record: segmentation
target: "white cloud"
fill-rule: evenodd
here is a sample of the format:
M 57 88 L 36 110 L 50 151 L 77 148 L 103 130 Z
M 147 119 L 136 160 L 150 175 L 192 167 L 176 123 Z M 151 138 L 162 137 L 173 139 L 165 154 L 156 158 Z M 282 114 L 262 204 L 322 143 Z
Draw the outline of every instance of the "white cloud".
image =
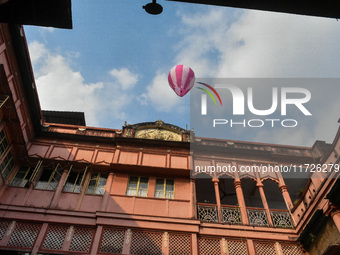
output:
M 154 78 L 149 86 L 147 86 L 146 93 L 141 95 L 140 101 L 143 105 L 150 103 L 154 106 L 157 111 L 169 112 L 174 110 L 176 108 L 175 112 L 179 112 L 182 106 L 182 102 L 180 99 L 170 87 L 168 83 L 167 74 L 163 73 L 158 73 Z
M 38 42 L 34 41 L 29 46 L 32 61 L 35 72 L 35 78 L 41 106 L 43 110 L 70 111 L 78 111 L 85 112 L 86 122 L 88 126 L 98 126 L 101 118 L 110 117 L 119 119 L 125 117 L 124 107 L 131 102 L 131 95 L 127 96 L 117 84 L 108 82 L 106 83 L 100 81 L 93 83 L 86 83 L 80 72 L 73 70 L 69 63 L 71 60 L 67 59 L 62 55 L 54 53 L 46 48 L 46 46 Z M 119 74 L 124 73 L 129 75 L 129 77 L 137 77 L 127 69 L 123 68 L 121 73 L 118 72 L 118 76 L 124 82 L 125 88 L 136 82 L 131 80 L 124 81 L 124 76 L 119 76 Z
M 183 63 L 193 68 L 196 76 L 201 78 L 208 77 L 231 78 L 277 77 L 281 78 L 290 77 L 338 77 L 338 71 L 340 67 L 340 59 L 336 53 L 340 51 L 340 25 L 336 20 L 332 19 L 256 11 L 237 11 L 230 19 L 231 11 L 223 8 L 210 8 L 204 13 L 189 14 L 185 13 L 180 14 L 183 25 L 180 30 L 181 39 L 178 43 L 176 49 L 175 62 Z M 315 114 L 315 121 L 307 128 L 298 128 L 294 130 L 286 130 L 280 133 L 260 132 L 253 135 L 253 140 L 290 144 L 311 145 L 312 140 L 319 139 L 325 139 L 330 142 L 329 137 L 334 135 L 337 125 L 339 103 L 336 101 L 332 104 L 326 103 L 318 105 L 318 113 L 324 114 Z M 328 101 L 326 97 L 319 96 L 319 101 Z
M 39 60 L 43 59 L 41 58 L 48 54 L 48 52 L 44 44 L 41 43 L 37 41 L 34 41 L 29 44 L 29 49 L 31 61 L 33 66 L 37 64 Z
M 198 77 L 293 77 L 318 77 L 338 76 L 338 71 L 340 67 L 340 61 L 333 52 L 339 52 L 340 26 L 336 20 L 332 19 L 256 11 L 239 11 L 234 13 L 239 17 L 232 16 L 230 10 L 221 8 L 210 8 L 208 12 L 192 14 L 181 14 L 183 25 L 180 31 L 182 38 L 177 46 L 175 61 L 191 66 Z
M 138 81 L 138 75 L 132 73 L 126 68 L 125 68 L 118 69 L 112 69 L 110 72 L 111 76 L 114 77 L 121 86 L 123 90 L 127 90 L 133 88 L 136 84 Z
M 53 27 L 41 27 L 40 29 L 42 32 L 47 31 L 45 32 L 50 32 L 51 33 L 55 31 L 55 28 Z

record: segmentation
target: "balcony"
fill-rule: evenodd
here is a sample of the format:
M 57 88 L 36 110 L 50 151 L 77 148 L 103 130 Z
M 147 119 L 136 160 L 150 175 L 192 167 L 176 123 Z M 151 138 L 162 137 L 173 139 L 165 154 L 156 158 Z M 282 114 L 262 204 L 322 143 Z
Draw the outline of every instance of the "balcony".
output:
M 248 223 L 244 223 L 242 220 L 242 216 L 240 208 L 236 206 L 232 206 L 222 205 L 219 212 L 217 205 L 209 204 L 197 203 L 197 216 L 200 221 L 205 222 L 211 222 L 244 225 L 248 224 L 254 226 L 267 226 L 285 228 L 294 228 L 292 220 L 288 210 L 284 210 L 270 209 L 269 212 L 271 219 L 271 221 L 268 220 L 268 214 L 265 209 L 257 208 L 246 208 Z

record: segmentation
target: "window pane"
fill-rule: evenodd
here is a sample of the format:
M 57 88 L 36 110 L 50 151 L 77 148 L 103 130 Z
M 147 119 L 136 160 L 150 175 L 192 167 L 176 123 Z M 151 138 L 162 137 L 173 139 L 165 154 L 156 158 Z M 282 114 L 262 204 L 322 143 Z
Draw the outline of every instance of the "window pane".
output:
M 67 181 L 64 187 L 63 191 L 68 192 L 80 193 L 82 189 L 81 182 L 83 178 L 84 173 L 83 172 L 79 172 L 75 170 L 72 170 L 68 177 Z
M 95 190 L 95 187 L 93 186 L 88 186 L 86 193 L 87 194 L 94 194 Z
M 145 197 L 147 196 L 147 189 L 143 190 L 145 189 L 139 189 L 138 192 L 138 196 Z
M 104 195 L 105 189 L 105 187 L 98 187 L 95 192 L 95 194 L 97 194 Z
M 131 196 L 135 196 L 137 192 L 138 181 L 138 177 L 137 176 L 137 181 L 136 183 L 134 178 L 136 177 L 132 177 L 131 176 L 130 181 L 128 184 L 127 192 L 126 194 Z M 133 181 L 135 182 L 131 182 L 131 180 Z
M 21 166 L 11 183 L 11 186 L 22 187 L 29 187 L 28 182 L 33 172 L 33 169 L 29 167 L 23 166 Z
M 164 179 L 156 179 L 155 195 L 156 198 L 164 198 Z
M 140 183 L 147 184 L 148 182 L 148 177 L 141 177 L 140 179 Z
M 165 198 L 166 197 L 168 199 L 173 199 L 174 197 L 174 193 L 172 192 L 166 192 Z
M 2 175 L 5 180 L 13 168 L 14 166 L 14 161 L 11 152 L 9 152 L 3 161 L 0 166 L 0 170 Z
M 138 183 L 138 177 L 130 177 L 130 178 L 129 182 L 131 183 L 135 182 L 133 183 Z
M 103 195 L 105 192 L 105 188 L 107 180 L 108 175 L 106 174 L 92 174 L 86 193 L 87 194 L 96 194 Z
M 174 180 L 170 179 L 166 179 L 166 185 L 168 185 L 173 186 L 174 184 Z
M 158 191 L 156 189 L 155 193 L 155 197 L 158 198 L 164 198 L 164 190 Z
M 35 188 L 39 189 L 54 190 L 56 189 L 60 178 L 60 176 L 54 172 L 54 169 L 49 169 L 45 168 L 42 173 L 35 187 Z M 58 178 L 55 178 L 56 177 Z
M 148 188 L 148 183 L 142 183 L 142 181 L 139 185 L 139 190 L 147 190 Z
M 132 196 L 136 196 L 137 189 L 135 189 L 128 187 L 126 195 Z
M 156 185 L 164 185 L 164 179 L 156 179 Z
M 174 186 L 172 185 L 168 185 L 167 183 L 166 187 L 166 191 L 173 191 L 174 190 Z
M 101 174 L 99 179 L 98 186 L 105 187 L 106 185 L 108 175 L 106 174 Z
M 73 184 L 68 182 L 64 185 L 63 191 L 68 192 L 72 192 L 73 190 Z

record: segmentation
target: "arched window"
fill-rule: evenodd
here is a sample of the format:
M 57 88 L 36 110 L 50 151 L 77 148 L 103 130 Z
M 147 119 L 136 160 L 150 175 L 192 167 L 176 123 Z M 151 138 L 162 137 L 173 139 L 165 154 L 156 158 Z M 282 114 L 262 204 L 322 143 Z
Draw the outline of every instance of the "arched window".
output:
M 234 184 L 234 179 L 231 177 L 227 175 L 223 175 L 219 177 L 219 184 L 220 200 L 222 205 L 238 205 L 238 201 L 237 199 L 236 192 Z
M 278 183 L 272 180 L 268 179 L 262 182 L 264 186 L 263 187 L 265 195 L 269 209 L 278 209 L 287 210 L 287 207 L 283 197 L 282 193 L 279 188 Z
M 256 181 L 252 179 L 248 178 L 244 178 L 241 180 L 242 184 L 242 188 L 244 196 L 246 207 L 263 208 L 264 208 L 263 205 L 259 191 L 259 190 L 256 184 Z
M 198 203 L 216 204 L 216 198 L 215 194 L 214 185 L 212 181 L 212 177 L 209 175 L 202 173 L 199 174 L 195 176 L 196 180 L 195 182 L 196 184 L 196 198 Z

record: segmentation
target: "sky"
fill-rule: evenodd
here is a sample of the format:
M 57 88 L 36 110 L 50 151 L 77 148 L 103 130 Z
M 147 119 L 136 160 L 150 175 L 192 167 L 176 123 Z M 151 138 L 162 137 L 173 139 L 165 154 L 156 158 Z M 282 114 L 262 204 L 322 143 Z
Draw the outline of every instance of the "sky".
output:
M 340 23 L 335 19 L 286 14 L 164 1 L 158 1 L 163 7 L 163 13 L 156 16 L 147 14 L 142 7 L 150 1 L 103 0 L 99 2 L 87 0 L 72 0 L 73 30 L 25 26 L 25 30 L 42 110 L 77 111 L 85 112 L 86 126 L 120 129 L 126 120 L 128 124 L 161 120 L 185 128 L 190 128 L 190 93 L 180 99 L 168 85 L 167 74 L 174 65 L 183 64 L 192 68 L 197 78 L 339 78 L 340 62 Z M 339 103 L 326 104 L 330 101 L 326 94 L 321 96 L 317 111 L 325 114 L 318 114 L 319 118 L 311 125 L 304 127 L 292 135 L 290 130 L 287 134 L 272 136 L 260 132 L 246 137 L 242 134 L 226 134 L 223 138 L 237 140 L 248 140 L 311 146 L 316 139 L 331 142 L 338 128 L 339 110 Z M 337 87 L 332 95 L 340 92 Z

